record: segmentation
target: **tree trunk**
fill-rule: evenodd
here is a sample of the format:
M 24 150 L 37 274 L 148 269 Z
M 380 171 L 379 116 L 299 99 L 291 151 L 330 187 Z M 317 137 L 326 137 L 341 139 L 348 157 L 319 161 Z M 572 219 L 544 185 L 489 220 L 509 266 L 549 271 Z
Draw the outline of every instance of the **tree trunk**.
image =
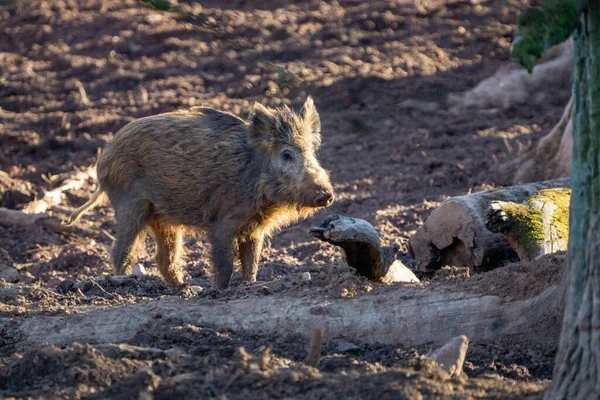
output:
M 545 396 L 546 399 L 598 399 L 600 394 L 600 187 L 600 0 L 588 0 L 575 35 L 575 68 L 573 89 L 574 95 L 573 130 L 573 159 L 571 172 L 572 182 L 571 210 L 568 265 L 563 284 L 566 288 L 566 301 L 560 345 L 557 356 L 552 384 Z

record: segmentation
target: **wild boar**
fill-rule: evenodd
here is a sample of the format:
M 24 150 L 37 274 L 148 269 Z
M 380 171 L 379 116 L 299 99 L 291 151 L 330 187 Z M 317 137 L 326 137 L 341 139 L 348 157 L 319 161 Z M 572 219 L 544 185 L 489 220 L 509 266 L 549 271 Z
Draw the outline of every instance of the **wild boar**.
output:
M 237 253 L 241 262 L 243 281 L 255 282 L 264 238 L 290 223 L 309 216 L 322 207 L 327 207 L 333 202 L 334 194 L 327 171 L 322 168 L 315 156 L 321 142 L 321 121 L 312 99 L 308 97 L 299 114 L 286 107 L 271 109 L 256 103 L 248 122 L 229 113 L 203 107 L 152 116 L 133 121 L 120 130 L 102 152 L 97 163 L 98 188 L 90 200 L 72 214 L 66 225 L 73 225 L 82 214 L 108 197 L 115 211 L 116 223 L 116 240 L 111 254 L 115 274 L 129 274 L 137 258 L 136 249 L 143 244 L 144 231 L 148 227 L 156 242 L 156 262 L 163 277 L 168 284 L 175 286 L 184 282 L 180 262 L 183 234 L 188 229 L 206 231 L 211 247 L 214 280 L 213 287 L 220 289 L 228 287 Z

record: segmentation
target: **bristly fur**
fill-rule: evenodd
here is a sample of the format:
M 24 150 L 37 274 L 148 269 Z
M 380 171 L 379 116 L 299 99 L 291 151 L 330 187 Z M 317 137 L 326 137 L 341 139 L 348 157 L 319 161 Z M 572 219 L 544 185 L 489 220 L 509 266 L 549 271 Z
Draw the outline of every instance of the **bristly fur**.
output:
M 238 248 L 244 279 L 250 281 L 255 279 L 263 238 L 288 224 L 309 216 L 317 210 L 316 195 L 320 192 L 333 193 L 327 172 L 317 163 L 316 152 L 321 143 L 320 120 L 313 101 L 309 96 L 299 114 L 286 107 L 272 109 L 255 103 L 252 115 L 247 122 L 231 114 L 204 107 L 153 116 L 134 121 L 120 130 L 105 148 L 98 161 L 99 194 L 108 196 L 115 210 L 117 222 L 117 239 L 112 253 L 116 274 L 128 273 L 135 258 L 131 251 L 139 240 L 141 231 L 148 225 L 157 241 L 157 262 L 164 278 L 172 285 L 181 283 L 182 274 L 177 266 L 181 248 L 182 228 L 207 230 L 213 249 L 212 255 L 216 287 L 227 287 L 233 266 L 233 251 Z M 72 216 L 77 218 L 95 203 L 89 202 Z

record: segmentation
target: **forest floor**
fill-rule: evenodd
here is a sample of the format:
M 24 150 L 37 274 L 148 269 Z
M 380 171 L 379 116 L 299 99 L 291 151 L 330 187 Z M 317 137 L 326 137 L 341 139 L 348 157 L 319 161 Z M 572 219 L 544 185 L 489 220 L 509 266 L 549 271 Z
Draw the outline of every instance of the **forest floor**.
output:
M 323 143 L 318 158 L 330 172 L 337 201 L 311 218 L 278 232 L 264 251 L 258 281 L 278 280 L 310 271 L 312 280 L 257 294 L 241 284 L 240 272 L 236 271 L 229 291 L 211 291 L 207 241 L 202 236 L 186 238 L 186 280 L 203 288 L 196 301 L 222 301 L 256 295 L 351 297 L 390 290 L 356 276 L 341 260 L 340 251 L 311 237 L 307 230 L 333 213 L 362 218 L 372 223 L 385 241 L 402 245 L 401 259 L 408 265 L 407 240 L 435 207 L 448 197 L 499 186 L 495 172 L 500 164 L 537 140 L 559 120 L 570 91 L 548 88 L 543 101 L 503 110 L 451 110 L 444 104 L 448 94 L 468 90 L 506 63 L 518 13 L 530 2 L 523 0 L 427 0 L 294 2 L 282 0 L 178 2 L 186 14 L 153 11 L 134 0 L 69 0 L 21 2 L 8 0 L 0 3 L 0 169 L 33 193 L 51 188 L 48 177 L 93 166 L 98 152 L 122 126 L 137 118 L 201 104 L 247 116 L 255 100 L 272 107 L 287 104 L 297 109 L 310 93 L 321 115 Z M 534 332 L 522 342 L 505 339 L 471 343 L 465 367 L 467 378 L 446 379 L 425 356 L 431 349 L 326 338 L 322 357 L 316 368 L 302 365 L 308 345 L 305 331 L 295 336 L 262 336 L 170 321 L 158 321 L 128 342 L 113 346 L 85 343 L 15 348 L 0 340 L 0 396 L 7 398 L 132 398 L 151 394 L 156 398 L 469 398 L 539 398 L 551 378 L 559 331 Z M 39 314 L 68 314 L 74 306 L 104 307 L 151 301 L 170 296 L 190 296 L 189 291 L 173 291 L 155 277 L 120 286 L 91 286 L 61 296 L 54 290 L 64 280 L 83 281 L 109 274 L 114 212 L 108 204 L 86 213 L 75 234 L 60 235 L 32 228 L 0 226 L 0 248 L 6 249 L 20 270 L 22 286 L 10 296 L 0 286 L 0 317 L 19 318 Z M 565 261 L 561 255 L 548 257 L 532 265 L 518 263 L 470 277 L 458 268 L 447 268 L 422 285 L 516 298 L 530 297 L 557 281 Z M 86 201 L 96 187 L 92 179 L 50 212 L 61 219 Z M 4 196 L 0 207 L 22 208 L 32 197 Z M 148 240 L 148 256 L 141 261 L 149 272 L 156 275 L 152 242 Z

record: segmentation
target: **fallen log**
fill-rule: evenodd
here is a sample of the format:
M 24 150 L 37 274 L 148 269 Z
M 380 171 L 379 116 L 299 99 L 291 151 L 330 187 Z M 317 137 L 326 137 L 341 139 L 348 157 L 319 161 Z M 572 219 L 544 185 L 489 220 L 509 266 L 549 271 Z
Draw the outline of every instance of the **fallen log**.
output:
M 552 285 L 533 298 L 512 301 L 495 296 L 434 290 L 430 288 L 414 288 L 400 287 L 396 290 L 350 298 L 329 299 L 278 295 L 238 299 L 225 302 L 196 297 L 189 299 L 175 297 L 131 305 L 101 309 L 88 306 L 77 306 L 67 315 L 32 315 L 16 318 L 0 318 L 0 347 L 23 346 L 44 342 L 65 345 L 76 341 L 91 343 L 117 343 L 127 341 L 161 321 L 174 321 L 255 334 L 308 335 L 316 327 L 324 327 L 326 337 L 411 346 L 424 345 L 442 345 L 457 336 L 466 335 L 471 341 L 486 340 L 500 336 L 529 337 L 532 330 L 542 331 L 555 328 L 560 315 L 557 285 Z
M 516 259 L 517 254 L 502 233 L 493 233 L 486 228 L 486 212 L 493 201 L 500 201 L 522 203 L 541 190 L 551 188 L 564 188 L 570 186 L 570 181 L 567 177 L 559 179 L 474 193 L 468 195 L 449 198 L 433 211 L 426 221 L 409 239 L 409 252 L 415 260 L 419 269 L 424 272 L 432 272 L 446 265 L 469 267 L 476 271 L 493 269 L 507 260 Z
M 573 39 L 569 38 L 568 40 L 547 50 L 535 67 L 531 74 L 524 68 L 516 62 L 511 62 L 503 66 L 492 76 L 482 81 L 475 87 L 463 93 L 451 94 L 447 97 L 449 106 L 457 110 L 470 109 L 487 109 L 492 108 L 504 110 L 514 106 L 534 101 L 540 103 L 547 101 L 547 96 L 544 95 L 544 89 L 562 87 L 566 89 L 570 88 L 570 80 L 573 68 Z
M 33 214 L 18 210 L 14 210 L 0 207 L 0 226 L 10 227 L 15 226 L 36 227 L 45 228 L 51 231 L 58 233 L 72 232 L 73 228 L 61 225 L 61 221 L 57 218 L 51 217 L 43 213 L 37 213 Z

